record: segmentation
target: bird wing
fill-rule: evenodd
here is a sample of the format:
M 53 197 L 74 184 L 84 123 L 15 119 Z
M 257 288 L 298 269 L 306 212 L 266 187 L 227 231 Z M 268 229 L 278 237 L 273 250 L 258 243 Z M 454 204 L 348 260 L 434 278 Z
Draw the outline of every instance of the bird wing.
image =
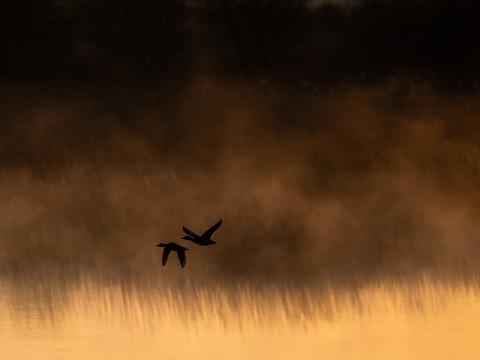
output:
M 183 269 L 185 267 L 186 263 L 186 255 L 185 250 L 181 249 L 179 250 L 177 250 L 177 252 L 178 258 Z
M 162 258 L 162 262 L 163 266 L 165 266 L 168 260 L 170 254 L 172 250 L 171 248 L 167 247 L 165 247 L 163 253 Z
M 202 238 L 205 238 L 210 239 L 221 225 L 222 224 L 222 220 L 219 220 L 217 223 L 207 230 L 202 234 Z
M 198 235 L 194 232 L 185 227 L 183 227 L 183 230 L 186 234 L 191 236 L 195 238 L 196 237 L 198 237 Z

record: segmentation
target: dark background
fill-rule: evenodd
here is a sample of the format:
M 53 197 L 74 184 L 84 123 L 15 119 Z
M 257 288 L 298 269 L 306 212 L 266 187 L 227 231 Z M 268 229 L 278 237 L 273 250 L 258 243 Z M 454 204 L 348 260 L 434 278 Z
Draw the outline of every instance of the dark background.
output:
M 416 81 L 428 79 L 456 92 L 475 89 L 479 76 L 479 49 L 478 44 L 480 5 L 474 0 L 366 0 L 347 5 L 340 3 L 311 4 L 304 0 L 94 0 L 1 0 L 0 5 L 0 81 L 5 84 L 44 82 L 58 84 L 136 83 L 162 85 L 185 81 L 200 71 L 213 71 L 254 81 L 273 81 L 295 85 L 322 87 L 341 82 L 372 83 L 400 73 Z

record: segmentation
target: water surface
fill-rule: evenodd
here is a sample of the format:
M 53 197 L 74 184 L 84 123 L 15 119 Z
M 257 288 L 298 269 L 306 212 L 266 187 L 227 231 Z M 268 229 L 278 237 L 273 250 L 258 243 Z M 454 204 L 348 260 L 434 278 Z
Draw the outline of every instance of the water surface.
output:
M 178 285 L 155 282 L 138 283 L 109 281 L 86 277 L 71 282 L 60 279 L 52 279 L 48 282 L 4 279 L 1 283 L 0 310 L 0 358 L 5 359 L 178 359 L 211 359 L 215 358 L 246 359 L 274 358 L 279 359 L 428 359 L 474 358 L 480 351 L 480 289 L 473 283 L 432 281 L 427 278 L 411 281 L 379 282 L 353 287 L 335 288 L 330 286 L 318 287 L 275 285 L 222 284 L 198 285 L 187 282 Z

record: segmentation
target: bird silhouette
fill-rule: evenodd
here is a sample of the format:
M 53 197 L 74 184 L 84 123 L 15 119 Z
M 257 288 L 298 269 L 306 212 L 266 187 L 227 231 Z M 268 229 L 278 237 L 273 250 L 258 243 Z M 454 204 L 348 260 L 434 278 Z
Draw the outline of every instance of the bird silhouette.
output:
M 188 251 L 188 249 L 175 243 L 172 242 L 167 244 L 161 243 L 157 245 L 156 246 L 164 248 L 162 258 L 162 262 L 163 266 L 165 266 L 168 260 L 169 256 L 172 251 L 176 251 L 182 268 L 184 268 L 186 264 L 186 251 Z
M 191 241 L 199 245 L 206 246 L 216 244 L 216 242 L 211 240 L 214 234 L 221 225 L 223 220 L 219 220 L 218 222 L 207 230 L 200 236 L 194 232 L 183 226 L 183 230 L 187 235 L 182 238 L 182 239 Z

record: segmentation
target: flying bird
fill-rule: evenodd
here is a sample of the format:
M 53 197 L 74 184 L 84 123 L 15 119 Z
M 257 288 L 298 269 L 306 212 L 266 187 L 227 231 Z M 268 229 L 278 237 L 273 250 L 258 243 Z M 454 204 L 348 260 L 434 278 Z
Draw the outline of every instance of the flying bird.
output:
M 162 262 L 163 266 L 165 266 L 168 260 L 169 256 L 172 251 L 176 251 L 182 268 L 184 268 L 186 264 L 186 251 L 188 251 L 188 249 L 175 243 L 171 243 L 173 242 L 167 244 L 161 243 L 157 245 L 156 246 L 164 248 L 162 258 Z
M 183 230 L 187 235 L 182 238 L 182 239 L 191 241 L 199 245 L 206 246 L 216 244 L 216 242 L 211 240 L 214 234 L 221 225 L 223 220 L 219 220 L 218 222 L 207 230 L 200 236 L 194 232 L 183 226 Z

